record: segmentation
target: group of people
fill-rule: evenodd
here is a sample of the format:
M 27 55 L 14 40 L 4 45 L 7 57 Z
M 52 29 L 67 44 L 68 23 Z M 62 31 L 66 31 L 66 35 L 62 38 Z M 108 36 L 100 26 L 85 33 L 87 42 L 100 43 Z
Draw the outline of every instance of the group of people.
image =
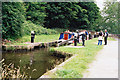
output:
M 76 33 L 75 32 L 71 32 L 69 30 L 65 32 L 70 33 L 74 35 L 74 41 L 76 41 L 74 42 L 76 47 L 77 46 L 77 42 L 80 43 L 82 42 L 82 46 L 85 46 L 85 40 L 89 40 L 92 39 L 92 35 L 91 35 L 91 32 L 88 32 L 87 30 L 78 31 L 77 29 Z M 107 30 L 105 29 L 105 33 L 104 34 L 102 30 L 98 33 L 98 35 L 96 33 L 94 34 L 94 38 L 98 37 L 98 45 L 102 45 L 103 37 L 104 37 L 104 42 L 106 43 L 104 45 L 107 45 L 107 38 L 108 38 L 108 33 Z M 35 38 L 35 31 L 31 31 L 31 43 L 34 43 L 34 38 Z M 76 43 L 75 42 L 76 42 Z
M 102 29 L 99 33 L 98 41 L 98 45 L 102 45 L 103 38 L 104 36 L 104 40 L 105 44 L 103 45 L 107 45 L 107 43 L 108 33 L 106 29 L 105 28 L 105 33 L 103 33 Z
M 76 31 L 77 33 L 76 32 L 74 37 L 76 37 L 73 39 L 77 39 L 77 40 L 79 44 L 81 40 L 82 42 L 82 46 L 85 46 L 85 40 L 89 40 L 93 38 L 92 37 L 91 32 L 87 32 L 87 30 L 77 31 L 79 30 Z
M 85 46 L 85 40 L 89 40 L 93 38 L 92 37 L 91 32 L 86 31 L 88 30 L 79 31 L 77 30 L 75 34 L 74 39 L 77 39 L 77 41 L 79 44 L 81 39 L 82 43 L 82 46 Z M 107 45 L 107 43 L 108 33 L 106 29 L 105 28 L 105 33 L 103 33 L 102 29 L 98 34 L 98 35 L 95 33 L 94 34 L 94 38 L 97 38 L 98 37 L 98 45 L 102 45 L 103 38 L 104 36 L 104 40 L 105 44 L 103 45 Z M 76 46 L 76 45 L 75 44 L 75 46 Z

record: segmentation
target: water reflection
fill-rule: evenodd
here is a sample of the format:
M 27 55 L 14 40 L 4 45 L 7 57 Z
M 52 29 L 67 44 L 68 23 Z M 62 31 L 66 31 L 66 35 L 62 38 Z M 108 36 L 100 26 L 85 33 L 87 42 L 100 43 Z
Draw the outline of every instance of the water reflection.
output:
M 43 49 L 37 50 L 29 52 L 24 52 L 20 53 L 22 52 L 13 53 L 9 52 L 10 53 L 3 53 L 2 57 L 5 59 L 4 63 L 8 65 L 8 64 L 13 63 L 15 67 L 21 66 L 20 67 L 20 72 L 23 73 L 24 73 L 25 71 L 26 75 L 31 76 L 31 78 L 38 78 L 42 75 L 47 71 L 52 69 L 57 65 L 61 63 L 65 60 L 65 57 L 59 58 L 61 57 L 56 57 L 52 55 L 53 53 L 48 50 L 50 49 L 45 48 Z

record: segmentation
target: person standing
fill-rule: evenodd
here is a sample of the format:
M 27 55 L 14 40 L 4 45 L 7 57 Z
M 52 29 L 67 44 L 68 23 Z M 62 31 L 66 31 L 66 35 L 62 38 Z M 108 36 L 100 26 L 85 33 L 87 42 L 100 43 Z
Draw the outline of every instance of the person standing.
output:
M 35 33 L 35 31 L 31 31 L 31 43 L 34 43 Z
M 98 45 L 102 45 L 103 35 L 102 37 L 102 32 L 99 32 L 98 43 Z
M 74 39 L 74 46 L 77 46 L 77 36 L 75 36 Z
M 76 30 L 77 34 L 77 41 L 79 44 L 79 32 L 80 31 Z
M 73 42 L 74 44 L 74 39 L 77 38 L 77 34 L 78 33 L 74 32 L 74 37 Z
M 86 39 L 87 41 L 89 36 L 87 30 L 85 30 Z
M 104 39 L 105 44 L 103 45 L 107 45 L 107 43 L 108 33 L 106 29 L 105 28 Z
M 75 35 L 73 31 L 72 32 L 72 38 L 74 38 L 74 34 Z
M 94 36 L 95 39 L 97 36 L 95 31 Z
M 79 45 L 82 41 L 82 34 L 81 36 L 82 32 L 80 30 L 79 35 Z
M 83 32 L 81 33 L 82 39 L 82 44 L 83 42 L 82 46 L 85 46 L 85 36 L 86 38 L 85 32 Z
M 92 39 L 92 36 L 90 31 L 89 34 L 89 40 Z

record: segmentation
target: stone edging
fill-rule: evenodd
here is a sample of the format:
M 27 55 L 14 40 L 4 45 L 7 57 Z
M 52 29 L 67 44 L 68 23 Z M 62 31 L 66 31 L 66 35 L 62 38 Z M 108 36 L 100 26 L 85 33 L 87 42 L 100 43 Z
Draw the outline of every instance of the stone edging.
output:
M 45 48 L 54 46 L 55 47 L 64 46 L 62 45 L 67 45 L 70 43 L 68 42 L 74 39 L 71 39 L 67 40 L 57 40 L 52 42 L 48 42 L 42 43 L 41 42 L 35 43 L 24 43 L 28 45 L 2 45 L 2 51 L 24 51 L 22 50 L 28 51 L 36 49 L 34 48 L 39 48 L 44 47 Z

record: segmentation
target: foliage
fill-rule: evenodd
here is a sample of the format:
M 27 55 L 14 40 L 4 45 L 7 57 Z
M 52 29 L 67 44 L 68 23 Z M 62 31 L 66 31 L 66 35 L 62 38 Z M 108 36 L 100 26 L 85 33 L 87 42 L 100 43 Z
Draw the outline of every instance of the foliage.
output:
M 43 2 L 26 2 L 24 3 L 26 10 L 26 16 L 25 14 L 26 19 L 31 21 L 36 24 L 38 24 L 42 26 L 43 26 L 44 21 L 45 23 L 44 18 L 46 17 L 45 8 L 46 8 L 45 5 L 47 3 Z
M 97 26 L 93 26 L 93 24 L 96 24 L 96 19 L 98 19 L 100 15 L 99 9 L 95 3 L 93 2 L 81 2 L 83 3 L 78 3 L 78 5 L 82 8 L 80 12 L 78 12 L 78 18 L 77 20 L 78 26 L 79 24 L 82 29 L 86 29 L 84 28 L 91 30 L 95 30 L 93 29 Z
M 95 3 L 93 2 L 86 2 L 88 3 L 84 2 L 57 2 L 53 3 L 49 2 L 48 4 L 47 2 L 46 14 L 47 12 L 47 17 L 45 19 L 46 23 L 45 21 L 45 27 L 54 28 L 64 28 L 73 30 L 74 29 L 84 29 L 82 28 L 86 29 L 84 28 L 88 29 L 92 29 L 92 24 L 95 23 L 95 20 L 100 17 L 97 17 L 100 15 L 99 10 L 99 9 Z
M 2 9 L 3 7 L 2 12 L 3 16 L 2 17 L 3 22 L 2 29 L 2 36 L 4 39 L 7 38 L 13 38 L 14 39 L 19 37 L 22 36 L 21 33 L 21 26 L 25 19 L 24 14 L 24 8 L 25 10 L 23 3 L 13 2 L 6 2 L 2 4 Z
M 119 24 L 118 19 L 119 18 L 118 15 L 119 11 L 118 13 L 119 8 L 118 7 L 119 3 L 117 2 L 107 2 L 104 4 L 105 6 L 102 12 L 103 12 L 104 16 L 103 17 L 103 21 L 102 25 L 103 29 L 107 29 L 110 33 L 119 34 L 119 30 L 118 32 L 119 29 L 118 24 Z
M 23 30 L 22 28 L 22 34 L 25 35 L 30 35 L 31 31 L 35 31 L 36 35 L 47 34 L 45 35 L 56 34 L 57 32 L 57 31 L 50 29 L 45 28 L 39 25 L 36 25 L 34 24 L 30 21 L 25 21 L 22 25 Z
M 2 9 L 3 7 L 3 24 L 2 28 L 3 38 L 6 39 L 15 39 L 20 37 L 24 35 L 29 35 L 32 30 L 35 30 L 37 35 L 45 34 L 50 35 L 48 34 L 53 34 L 57 33 L 57 31 L 51 29 L 57 28 L 61 28 L 65 30 L 68 29 L 72 30 L 79 29 L 86 29 L 84 28 L 91 30 L 97 29 L 96 26 L 92 26 L 98 22 L 96 20 L 99 18 L 100 14 L 99 9 L 95 3 L 93 2 L 56 2 L 7 2 L 3 2 Z M 48 28 L 52 28 L 50 29 L 47 29 L 42 27 L 43 26 Z
M 95 20 L 95 23 L 93 23 L 93 28 L 92 26 L 93 30 L 98 31 L 103 30 L 102 23 L 103 25 L 103 17 L 100 15 L 98 19 Z
M 25 2 L 27 3 L 19 2 L 5 2 L 7 3 L 3 3 L 2 7 L 3 9 L 3 13 L 2 11 L 3 17 L 2 33 L 3 36 L 1 37 L 4 39 L 10 39 L 8 40 L 16 39 L 23 36 L 24 35 L 29 35 L 33 30 L 37 32 L 36 33 L 37 35 L 44 34 L 56 34 L 57 32 L 57 31 L 49 29 L 47 29 L 43 27 L 42 28 L 44 21 L 44 17 L 46 16 L 45 9 L 45 4 L 47 3 L 37 2 Z
M 52 2 L 53 3 L 50 2 L 48 3 L 47 4 L 46 12 L 48 16 L 46 17 L 45 22 L 46 20 L 45 27 L 53 28 L 51 27 L 56 28 L 54 27 L 59 28 L 67 28 L 67 25 L 68 27 L 70 23 L 69 19 L 74 18 L 76 14 L 77 13 L 73 11 L 72 8 L 68 8 L 73 6 L 75 6 L 71 4 L 73 3 L 67 2 L 69 3 L 55 2 L 56 3 Z
M 58 32 L 59 33 L 64 32 L 68 29 L 57 28 L 52 29 Z
M 120 34 L 119 31 L 120 33 L 120 21 L 119 23 L 120 17 L 120 9 L 118 9 L 118 34 Z M 118 4 L 118 8 L 120 8 L 120 1 Z

